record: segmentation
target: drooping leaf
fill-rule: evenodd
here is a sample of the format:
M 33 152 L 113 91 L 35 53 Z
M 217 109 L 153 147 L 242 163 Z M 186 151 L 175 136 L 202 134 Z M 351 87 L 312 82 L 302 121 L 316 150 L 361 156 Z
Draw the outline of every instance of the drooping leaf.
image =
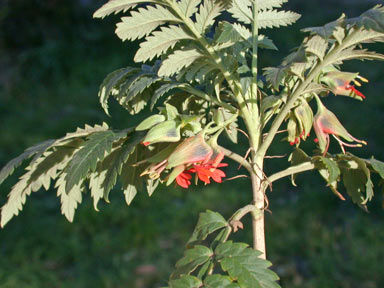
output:
M 207 288 L 239 288 L 242 287 L 237 284 L 238 283 L 233 283 L 231 277 L 217 274 L 212 274 L 214 275 L 208 275 L 204 280 L 204 287 Z
M 262 11 L 258 16 L 258 20 L 259 28 L 261 29 L 277 27 L 286 26 L 290 25 L 296 22 L 301 16 L 298 14 L 294 12 L 289 11 L 285 11 L 265 10 L 267 11 Z
M 176 279 L 183 275 L 188 275 L 194 271 L 198 267 L 209 261 L 213 255 L 213 251 L 209 248 L 201 245 L 197 245 L 192 248 L 185 251 L 183 258 L 177 261 L 175 271 L 171 274 L 171 279 Z
M 138 11 L 133 11 L 129 17 L 123 17 L 121 22 L 117 24 L 116 33 L 118 37 L 124 41 L 127 40 L 133 41 L 141 38 L 148 35 L 160 25 L 166 23 L 178 23 L 182 21 L 172 14 L 169 9 L 163 7 L 159 5 L 155 6 L 146 6 L 147 9 L 143 8 L 139 8 Z
M 339 28 L 345 19 L 345 15 L 343 14 L 336 20 L 331 22 L 324 25 L 325 26 L 311 27 L 305 28 L 300 31 L 319 35 L 326 40 L 332 37 L 334 32 L 335 32 L 338 26 Z
M 73 222 L 75 211 L 77 207 L 82 201 L 82 181 L 74 186 L 67 192 L 66 187 L 65 173 L 62 173 L 56 182 L 55 187 L 57 190 L 57 196 L 60 197 L 61 207 L 61 213 L 66 217 L 69 222 Z
M 266 78 L 266 79 L 273 87 L 273 88 L 277 90 L 282 83 L 283 80 L 286 76 L 288 71 L 288 67 L 286 66 L 281 66 L 279 67 L 267 67 L 263 69 L 264 71 L 264 73 L 263 73 Z
M 132 153 L 128 160 L 123 166 L 120 176 L 120 180 L 122 185 L 122 187 L 127 205 L 130 205 L 136 195 L 138 190 L 142 188 L 142 177 L 140 177 L 141 169 L 140 171 L 139 167 L 135 165 L 138 160 L 138 156 L 140 152 L 137 146 Z
M 210 0 L 204 0 L 203 4 L 200 5 L 199 11 L 200 12 L 195 15 L 196 18 L 195 25 L 197 29 L 200 33 L 204 33 L 206 29 L 207 29 L 214 23 L 214 19 L 218 16 L 219 16 L 221 11 L 223 8 L 220 4 L 219 2 Z
M 135 129 L 137 131 L 142 131 L 147 130 L 160 123 L 166 120 L 166 118 L 164 115 L 158 114 L 154 114 L 142 121 Z
M 171 90 L 176 88 L 184 86 L 184 84 L 183 83 L 173 82 L 175 83 L 171 83 L 165 84 L 160 87 L 156 90 L 154 92 L 152 97 L 151 102 L 150 108 L 153 109 L 158 100 L 164 95 Z
M 294 150 L 289 157 L 289 159 L 288 159 L 291 163 L 292 167 L 293 166 L 299 165 L 303 163 L 311 162 L 311 158 L 302 150 L 299 148 L 295 148 Z M 292 174 L 291 177 L 291 181 L 292 185 L 296 186 L 295 180 L 297 175 L 298 174 Z
M 174 54 L 169 55 L 167 59 L 163 61 L 158 73 L 159 76 L 171 76 L 178 72 L 185 67 L 189 67 L 192 63 L 198 59 L 203 57 L 203 55 L 197 50 L 193 48 L 191 49 L 181 50 L 177 50 L 172 53 Z
M 101 131 L 103 132 L 92 133 L 84 143 L 83 147 L 75 154 L 65 169 L 66 171 L 66 190 L 70 191 L 72 187 L 80 182 L 80 180 L 86 177 L 89 171 L 95 171 L 97 162 L 103 160 L 106 155 L 104 154 L 111 152 L 113 142 L 125 136 L 124 133 L 115 134 L 114 132 L 110 131 Z
M 12 174 L 17 167 L 21 165 L 22 162 L 31 157 L 35 155 L 35 159 L 38 159 L 47 149 L 49 147 L 56 141 L 54 140 L 48 140 L 43 142 L 29 148 L 25 150 L 25 152 L 10 161 L 1 169 L 0 174 L 0 184 L 2 184 L 4 180 Z
M 167 52 L 168 49 L 172 48 L 181 40 L 193 40 L 195 39 L 188 34 L 179 26 L 172 25 L 168 27 L 161 27 L 161 30 L 153 32 L 151 36 L 146 37 L 146 41 L 141 43 L 139 48 L 136 53 L 134 59 L 135 62 L 144 62 L 148 60 L 152 60 L 153 58 L 158 57 Z
M 98 96 L 102 107 L 107 115 L 109 115 L 108 106 L 108 100 L 110 96 L 114 91 L 120 82 L 121 83 L 125 79 L 131 74 L 138 71 L 138 69 L 136 68 L 129 67 L 127 68 L 123 68 L 115 71 L 107 75 L 107 76 L 104 80 L 100 86 Z
M 160 182 L 160 179 L 152 179 L 148 178 L 146 182 L 146 189 L 149 197 L 151 197 L 154 192 L 158 186 Z
M 176 280 L 171 280 L 169 283 L 169 287 L 167 288 L 198 288 L 202 287 L 202 283 L 201 280 L 196 277 L 188 275 L 186 275 Z
M 369 161 L 369 162 L 374 170 L 379 174 L 382 179 L 384 179 L 384 162 L 377 160 L 372 157 Z
M 192 16 L 196 11 L 197 13 L 198 8 L 197 8 L 201 1 L 199 0 L 179 0 L 181 1 L 177 2 L 178 5 L 183 14 L 188 18 Z
M 188 241 L 188 243 L 196 242 L 204 240 L 210 234 L 218 230 L 227 226 L 228 224 L 226 220 L 219 213 L 208 210 L 206 212 L 200 213 L 197 225 L 196 226 L 192 235 Z
M 222 269 L 228 273 L 232 279 L 236 279 L 240 287 L 245 288 L 251 287 L 258 288 L 260 287 L 265 288 L 276 288 L 280 287 L 276 282 L 279 278 L 276 273 L 269 269 L 268 268 L 272 265 L 269 261 L 259 258 L 260 252 L 249 247 L 248 244 L 242 243 L 233 243 L 232 241 L 228 241 L 221 244 L 214 251 L 217 259 Z
M 333 160 L 329 158 L 320 156 L 318 159 L 324 165 L 327 172 L 327 173 L 320 174 L 327 180 L 328 184 L 331 184 L 337 181 L 341 173 L 339 168 L 336 162 Z M 323 167 L 317 165 L 315 161 L 315 165 L 318 170 L 323 169 Z
M 377 53 L 375 52 L 369 51 L 366 49 L 356 49 L 352 48 L 350 49 L 346 49 L 339 53 L 336 62 L 337 60 L 336 64 L 339 63 L 341 64 L 343 61 L 356 59 L 361 60 L 377 60 L 384 61 L 384 54 Z
M 367 30 L 372 30 L 377 32 L 384 33 L 384 7 L 381 5 L 376 5 L 375 7 L 365 12 L 358 17 L 349 19 L 348 18 L 347 24 L 357 25 L 357 27 L 363 27 Z
M 167 120 L 152 127 L 148 132 L 143 141 L 143 142 L 147 142 L 151 144 L 153 144 L 161 142 L 178 142 L 180 139 L 180 123 L 177 122 L 179 121 L 171 120 Z
M 124 12 L 134 7 L 138 4 L 145 3 L 155 3 L 158 1 L 148 0 L 110 0 L 96 11 L 93 15 L 94 18 L 103 18 L 113 13 L 117 14 L 118 13 L 122 11 Z
M 72 140 L 75 138 L 80 138 L 88 136 L 93 133 L 98 132 L 105 131 L 109 129 L 109 126 L 104 122 L 103 121 L 102 125 L 99 125 L 91 126 L 87 124 L 86 123 L 84 128 L 77 128 L 75 132 L 71 132 L 66 134 L 65 136 L 61 138 L 56 141 L 55 145 L 59 144 L 62 142 L 67 143 L 68 140 Z
M 73 141 L 72 145 L 60 146 L 53 150 L 46 152 L 32 164 L 26 168 L 27 172 L 21 176 L 19 182 L 16 183 L 9 194 L 7 202 L 1 209 L 1 227 L 4 227 L 6 223 L 10 221 L 13 216 L 17 216 L 22 209 L 26 201 L 26 197 L 32 193 L 37 191 L 42 187 L 48 190 L 51 183 L 51 179 L 55 179 L 59 170 L 63 169 L 67 163 L 69 158 L 81 143 L 81 141 Z

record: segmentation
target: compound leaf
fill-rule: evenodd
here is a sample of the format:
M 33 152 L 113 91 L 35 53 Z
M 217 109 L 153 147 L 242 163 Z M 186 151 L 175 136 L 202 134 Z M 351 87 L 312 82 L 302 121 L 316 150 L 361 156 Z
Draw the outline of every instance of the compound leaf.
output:
M 260 29 L 277 27 L 290 25 L 296 22 L 301 16 L 298 14 L 294 12 L 288 11 L 284 11 L 266 10 L 268 11 L 263 11 L 259 13 L 258 20 L 259 27 Z
M 122 11 L 124 12 L 134 7 L 138 4 L 147 3 L 155 3 L 158 1 L 148 0 L 111 0 L 105 4 L 96 11 L 93 15 L 94 18 L 103 18 L 113 13 L 117 14 L 118 13 Z
M 202 33 L 214 23 L 214 19 L 218 16 L 219 16 L 222 9 L 222 6 L 218 3 L 220 2 L 209 0 L 204 0 L 203 4 L 201 5 L 199 11 L 200 12 L 195 15 L 196 18 L 195 25 L 198 31 Z

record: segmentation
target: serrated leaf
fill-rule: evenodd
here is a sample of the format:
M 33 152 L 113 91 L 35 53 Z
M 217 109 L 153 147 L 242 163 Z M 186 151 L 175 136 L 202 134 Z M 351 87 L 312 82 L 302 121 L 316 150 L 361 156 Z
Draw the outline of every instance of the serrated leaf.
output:
M 177 3 L 182 13 L 188 18 L 192 16 L 196 11 L 197 13 L 198 8 L 197 8 L 201 1 L 199 0 L 182 0 L 178 2 Z
M 357 25 L 357 27 L 363 27 L 367 30 L 372 30 L 380 33 L 384 33 L 384 7 L 381 5 L 376 5 L 375 7 L 365 12 L 358 17 L 349 19 L 348 18 L 347 24 Z
M 252 15 L 252 11 L 250 7 L 252 3 L 248 0 L 235 0 L 233 1 L 232 2 L 232 7 L 228 10 L 229 14 L 230 12 L 234 18 L 246 24 L 251 24 L 251 20 L 253 19 Z
M 134 7 L 138 4 L 145 3 L 156 3 L 156 1 L 150 0 L 110 0 L 96 11 L 93 15 L 94 18 L 103 18 L 113 13 L 116 14 L 122 11 L 124 12 Z
M 197 225 L 196 226 L 192 235 L 188 241 L 188 243 L 191 243 L 197 241 L 201 241 L 205 239 L 210 234 L 218 230 L 227 226 L 228 225 L 226 220 L 219 213 L 208 210 L 206 212 L 200 213 Z
M 129 68 L 125 68 L 119 69 L 107 75 L 107 77 L 105 78 L 100 86 L 98 95 L 100 103 L 106 114 L 109 115 L 108 106 L 108 100 L 111 94 L 116 87 L 120 83 L 128 76 L 132 73 L 138 71 L 138 69 L 137 68 L 127 67 Z
M 342 50 L 338 55 L 336 62 L 337 61 L 336 63 L 342 63 L 342 61 L 350 60 L 354 59 L 363 60 L 377 60 L 384 61 L 384 54 L 377 53 L 375 52 L 369 51 L 366 49 L 358 49 L 356 50 L 353 48 L 349 49 Z
M 27 159 L 28 159 L 35 155 L 35 159 L 38 159 L 46 150 L 49 147 L 56 141 L 54 140 L 48 140 L 43 142 L 26 149 L 25 152 L 10 161 L 1 169 L 0 174 L 0 184 L 2 184 L 4 180 L 12 174 L 17 167 L 21 165 L 21 163 Z
M 220 4 L 219 2 L 210 0 L 204 0 L 203 4 L 200 5 L 199 11 L 200 12 L 195 15 L 196 20 L 195 21 L 195 26 L 197 30 L 201 33 L 204 33 L 206 29 L 207 29 L 214 23 L 214 19 L 218 16 L 219 16 L 221 11 L 223 8 Z
M 288 2 L 288 0 L 257 0 L 258 4 L 258 9 L 263 10 L 265 10 L 275 8 L 280 8 L 282 5 L 283 4 Z
M 66 217 L 69 222 L 73 222 L 75 211 L 77 207 L 82 201 L 82 181 L 72 187 L 70 191 L 66 191 L 66 186 L 65 173 L 62 173 L 56 182 L 55 187 L 57 190 L 57 196 L 60 197 L 61 205 L 61 213 Z
M 152 97 L 151 102 L 150 108 L 153 109 L 158 100 L 164 95 L 171 90 L 176 88 L 184 86 L 184 84 L 183 83 L 179 83 L 176 82 L 172 83 L 164 84 L 156 90 L 154 92 Z
M 200 288 L 202 284 L 201 280 L 196 277 L 188 275 L 184 276 L 180 277 L 182 278 L 175 280 L 171 280 L 169 283 L 169 287 L 167 288 Z
M 232 279 L 228 276 L 221 275 L 217 274 L 212 274 L 214 275 L 208 275 L 204 280 L 204 288 L 239 288 L 241 287 L 237 284 L 232 282 Z
M 128 160 L 123 166 L 120 176 L 120 180 L 122 185 L 122 187 L 127 205 L 130 205 L 132 201 L 141 187 L 142 181 L 142 177 L 140 177 L 140 173 L 139 168 L 135 165 L 138 159 L 139 149 L 137 146 L 132 153 Z
M 229 273 L 229 274 L 232 279 L 236 279 L 240 287 L 245 288 L 251 287 L 258 288 L 260 287 L 265 288 L 275 288 L 280 287 L 276 282 L 279 278 L 276 273 L 268 269 L 272 264 L 269 261 L 259 258 L 260 252 L 249 247 L 244 243 L 232 243 L 232 241 L 228 241 L 221 244 L 215 249 L 215 254 L 220 265 L 223 270 Z
M 66 175 L 66 190 L 69 191 L 73 188 L 72 187 L 79 183 L 81 179 L 85 178 L 90 170 L 92 173 L 96 168 L 97 162 L 103 160 L 107 154 L 104 153 L 110 153 L 112 149 L 113 142 L 123 137 L 125 134 L 116 134 L 111 131 L 101 131 L 103 132 L 92 133 L 84 143 L 83 147 L 75 154 L 65 169 Z
M 260 29 L 270 28 L 277 27 L 286 26 L 290 25 L 294 23 L 301 17 L 299 14 L 289 11 L 282 11 L 269 10 L 265 11 L 262 11 L 258 16 L 258 24 Z
M 161 31 L 157 31 L 153 32 L 151 36 L 146 37 L 146 41 L 141 43 L 139 48 L 136 53 L 134 59 L 135 62 L 143 62 L 151 60 L 155 57 L 158 57 L 167 52 L 168 49 L 172 48 L 181 40 L 186 40 L 188 39 L 193 40 L 195 39 L 188 34 L 179 26 L 172 25 L 168 27 L 161 27 Z
M 384 162 L 377 160 L 372 157 L 369 161 L 369 162 L 374 170 L 379 174 L 382 179 L 384 179 Z
M 306 44 L 306 51 L 315 55 L 321 60 L 323 60 L 323 58 L 328 47 L 328 42 L 321 37 L 316 35 L 317 36 L 313 36 Z
M 169 55 L 167 59 L 163 61 L 163 62 L 158 72 L 159 77 L 160 76 L 171 76 L 178 72 L 185 67 L 189 67 L 192 63 L 198 59 L 203 57 L 203 56 L 198 50 L 194 49 L 189 49 L 187 50 L 177 50 L 172 53 L 174 54 Z
M 188 275 L 194 271 L 198 267 L 209 261 L 213 255 L 213 251 L 209 248 L 201 245 L 197 245 L 192 248 L 185 251 L 183 257 L 175 265 L 176 269 L 171 275 L 171 279 L 176 279 L 183 275 Z
M 105 131 L 109 129 L 109 126 L 104 122 L 100 125 L 91 126 L 87 124 L 86 123 L 84 128 L 77 128 L 75 132 L 71 132 L 66 134 L 65 136 L 61 138 L 56 141 L 55 145 L 60 143 L 62 141 L 66 143 L 67 143 L 68 140 L 71 140 L 75 138 L 79 138 L 88 136 L 93 133 L 98 132 Z
M 182 21 L 172 14 L 169 9 L 163 7 L 159 5 L 154 6 L 146 6 L 147 9 L 143 8 L 139 8 L 138 11 L 133 11 L 129 17 L 123 17 L 121 22 L 117 24 L 116 33 L 118 37 L 124 41 L 127 40 L 133 41 L 139 39 L 148 35 L 160 25 L 167 23 L 179 23 Z
M 26 168 L 27 172 L 21 176 L 19 181 L 13 186 L 11 191 L 8 196 L 8 201 L 1 209 L 1 227 L 4 227 L 6 223 L 10 221 L 13 216 L 17 216 L 22 209 L 26 201 L 26 197 L 32 193 L 37 191 L 43 186 L 47 191 L 50 186 L 51 180 L 56 178 L 58 171 L 64 168 L 69 158 L 76 149 L 76 143 L 79 145 L 80 141 L 76 141 L 73 145 L 75 147 L 65 146 L 60 146 L 56 148 L 56 150 L 46 152 L 32 164 Z
M 285 77 L 286 77 L 288 71 L 288 67 L 286 66 L 281 66 L 279 67 L 267 67 L 263 69 L 264 71 L 263 75 L 265 76 L 267 81 L 272 85 L 275 90 L 277 90 Z
M 336 20 L 326 24 L 324 26 L 312 27 L 308 27 L 301 30 L 303 32 L 320 35 L 322 38 L 327 39 L 331 38 L 336 30 L 343 22 L 345 20 L 345 16 L 343 13 L 340 17 Z
M 158 186 L 160 182 L 160 179 L 152 179 L 148 178 L 146 184 L 146 189 L 149 197 L 151 197 L 154 192 Z

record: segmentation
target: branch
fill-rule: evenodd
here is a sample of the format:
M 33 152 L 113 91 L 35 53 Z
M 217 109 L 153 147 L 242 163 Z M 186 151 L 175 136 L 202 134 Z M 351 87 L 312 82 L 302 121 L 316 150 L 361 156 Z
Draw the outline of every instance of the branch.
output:
M 219 145 L 219 149 L 223 151 L 225 156 L 226 156 L 236 162 L 243 166 L 244 168 L 248 170 L 249 173 L 252 173 L 253 170 L 250 164 L 245 158 L 234 152 Z
M 288 176 L 299 173 L 307 171 L 312 170 L 316 167 L 315 166 L 313 163 L 309 162 L 305 162 L 298 165 L 292 166 L 284 170 L 278 172 L 270 176 L 269 176 L 267 181 L 264 185 L 266 186 L 275 181 L 285 177 Z

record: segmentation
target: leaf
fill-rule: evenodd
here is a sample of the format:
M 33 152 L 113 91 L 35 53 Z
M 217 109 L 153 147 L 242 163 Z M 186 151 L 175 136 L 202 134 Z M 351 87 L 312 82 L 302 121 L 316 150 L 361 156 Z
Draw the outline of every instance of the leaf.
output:
M 98 94 L 101 105 L 107 115 L 109 115 L 108 106 L 108 99 L 111 94 L 118 84 L 125 80 L 125 78 L 134 72 L 138 72 L 138 69 L 129 67 L 127 68 L 123 68 L 115 71 L 107 75 L 107 76 L 103 81 L 99 89 L 99 93 Z
M 201 6 L 200 4 L 199 12 L 195 16 L 196 19 L 195 22 L 196 29 L 201 33 L 204 33 L 207 29 L 213 25 L 214 21 L 215 18 L 220 15 L 220 13 L 223 8 L 220 4 L 220 3 L 215 1 L 209 0 L 204 0 L 203 4 Z
M 176 279 L 183 275 L 188 275 L 194 271 L 198 267 L 209 261 L 213 255 L 213 251 L 209 248 L 201 245 L 197 245 L 192 248 L 188 249 L 184 252 L 184 256 L 176 263 L 176 269 L 171 275 L 171 279 Z
M 124 12 L 132 8 L 138 4 L 145 3 L 156 3 L 156 1 L 150 0 L 111 0 L 105 4 L 96 11 L 93 15 L 94 18 L 103 18 L 113 13 L 117 14 L 118 13 L 122 11 Z
M 230 277 L 222 275 L 216 274 L 212 274 L 214 275 L 208 275 L 204 280 L 204 288 L 239 288 L 241 287 L 237 284 L 232 282 Z
M 174 120 L 168 120 L 163 122 L 156 125 L 149 130 L 143 141 L 144 142 L 148 142 L 151 144 L 153 144 L 161 142 L 178 142 L 180 139 L 180 123 Z
M 175 23 L 179 23 L 182 21 L 172 14 L 168 9 L 158 5 L 155 6 L 146 6 L 147 9 L 143 8 L 139 8 L 138 11 L 133 11 L 130 17 L 123 17 L 121 22 L 117 24 L 116 33 L 118 37 L 124 41 L 127 40 L 133 41 L 141 38 L 148 35 L 160 25 L 168 22 Z
M 342 63 L 342 61 L 350 60 L 354 59 L 363 60 L 379 60 L 383 61 L 384 59 L 384 54 L 369 51 L 366 49 L 362 49 L 354 50 L 354 48 L 350 48 L 352 49 L 346 49 L 340 52 L 336 60 L 337 62 L 335 63 Z
M 127 205 L 130 205 L 132 201 L 141 187 L 142 177 L 140 177 L 140 173 L 139 168 L 135 165 L 138 159 L 139 151 L 139 147 L 136 147 L 132 153 L 128 160 L 123 166 L 120 176 L 120 180 L 122 185 L 122 187 Z
M 292 166 L 295 166 L 306 162 L 310 162 L 311 160 L 311 159 L 304 151 L 299 148 L 295 148 L 293 152 L 290 155 L 288 160 L 290 161 Z M 291 177 L 291 182 L 293 186 L 297 186 L 295 182 L 295 181 L 297 174 L 292 174 Z
M 148 178 L 147 181 L 146 186 L 147 192 L 149 197 L 151 197 L 154 192 L 158 186 L 159 182 L 160 184 L 160 179 L 152 179 Z
M 178 2 L 177 3 L 182 13 L 188 18 L 190 18 L 194 13 L 198 11 L 198 10 L 197 6 L 199 5 L 201 1 L 199 0 L 182 0 Z
M 325 167 L 327 171 L 328 172 L 324 175 L 325 174 L 321 174 L 326 180 L 330 185 L 337 181 L 341 173 L 339 168 L 336 162 L 333 160 L 332 159 L 320 156 L 318 159 Z M 316 161 L 315 164 L 316 168 L 320 170 L 323 169 L 324 169 L 324 167 L 317 165 Z
M 134 60 L 136 62 L 144 62 L 148 60 L 152 60 L 154 57 L 158 57 L 167 52 L 167 50 L 174 47 L 176 43 L 182 40 L 186 40 L 188 39 L 193 40 L 195 39 L 188 34 L 179 26 L 172 25 L 168 27 L 161 27 L 161 31 L 157 31 L 153 32 L 151 36 L 146 37 L 146 41 L 141 43 L 140 47 L 135 55 Z
M 325 26 L 311 27 L 305 28 L 300 31 L 305 32 L 306 32 L 319 35 L 326 40 L 332 37 L 334 33 L 337 29 L 343 23 L 345 19 L 345 15 L 343 14 L 336 20 L 331 22 L 324 25 Z
M 263 69 L 264 71 L 263 75 L 265 76 L 267 81 L 272 85 L 275 90 L 277 90 L 285 77 L 286 77 L 288 69 L 287 66 L 281 66 L 277 67 L 267 67 Z
M 21 176 L 19 181 L 13 186 L 11 191 L 8 196 L 8 201 L 1 209 L 1 227 L 4 227 L 6 223 L 10 221 L 13 216 L 17 216 L 22 209 L 26 201 L 26 197 L 32 193 L 37 191 L 43 186 L 47 191 L 50 187 L 51 179 L 55 179 L 57 175 L 57 171 L 63 169 L 69 158 L 76 149 L 76 148 L 68 146 L 59 146 L 55 150 L 46 152 L 32 164 L 26 168 L 27 172 Z M 81 141 L 76 141 L 73 146 L 79 145 Z
M 137 193 L 137 190 L 135 186 L 130 184 L 124 189 L 125 200 L 128 206 L 131 204 Z
M 215 249 L 215 254 L 220 265 L 223 270 L 229 273 L 229 274 L 232 279 L 236 279 L 240 287 L 250 287 L 259 288 L 257 287 L 267 288 L 271 287 L 275 288 L 280 287 L 276 282 L 279 278 L 276 273 L 268 269 L 272 264 L 269 261 L 259 258 L 260 252 L 249 247 L 244 243 L 232 243 L 232 241 L 228 241 L 221 244 Z
M 68 133 L 63 137 L 57 140 L 55 144 L 55 145 L 59 144 L 62 140 L 66 144 L 68 140 L 72 140 L 75 138 L 79 138 L 83 137 L 88 136 L 93 133 L 98 132 L 105 131 L 109 129 L 108 125 L 104 122 L 100 125 L 91 126 L 87 124 L 86 123 L 84 128 L 77 128 L 75 132 L 72 132 Z
M 203 57 L 203 55 L 197 50 L 193 48 L 192 49 L 184 50 L 177 50 L 172 53 L 174 54 L 169 55 L 167 59 L 163 61 L 163 62 L 158 72 L 159 77 L 160 76 L 171 76 L 178 72 L 185 67 L 189 67 L 192 63 L 198 59 Z
M 113 142 L 125 136 L 124 134 L 116 134 L 111 131 L 103 131 L 91 134 L 85 142 L 83 146 L 73 157 L 65 169 L 66 175 L 66 190 L 69 191 L 73 188 L 72 187 L 79 183 L 81 179 L 85 178 L 90 170 L 92 173 L 96 168 L 97 162 L 103 160 L 106 152 L 109 153 L 111 152 Z
M 70 191 L 67 192 L 66 187 L 66 177 L 65 173 L 62 173 L 56 182 L 55 187 L 57 190 L 57 196 L 60 197 L 61 203 L 61 213 L 66 217 L 69 222 L 73 222 L 75 211 L 77 207 L 82 201 L 82 181 L 72 187 Z
M 150 108 L 153 109 L 158 100 L 164 95 L 171 90 L 176 88 L 184 86 L 186 84 L 175 82 L 174 83 L 164 84 L 156 90 L 154 92 L 152 97 L 151 102 Z
M 229 226 L 227 222 L 219 213 L 208 210 L 206 212 L 200 213 L 197 225 L 196 226 L 192 235 L 188 241 L 188 244 L 204 240 L 210 234 L 218 230 L 227 226 Z
M 253 19 L 252 15 L 252 11 L 250 7 L 252 3 L 248 0 L 234 0 L 232 3 L 232 7 L 228 10 L 229 14 L 230 12 L 234 18 L 246 24 L 251 24 L 251 20 Z
M 321 60 L 323 60 L 323 58 L 328 47 L 328 42 L 321 37 L 319 36 L 313 36 L 306 44 L 306 52 L 311 53 L 315 55 Z
M 382 179 L 384 179 L 384 162 L 377 160 L 372 157 L 369 161 L 369 162 L 374 170 L 379 174 Z
M 380 33 L 384 33 L 384 7 L 381 5 L 376 5 L 375 7 L 365 12 L 358 17 L 349 19 L 348 18 L 347 24 L 357 25 L 357 27 L 363 27 L 367 30 L 372 30 Z
M 287 0 L 257 0 L 258 4 L 258 9 L 261 10 L 265 10 L 275 8 L 279 8 L 285 3 L 289 1 Z
M 38 159 L 47 149 L 49 147 L 56 141 L 54 140 L 48 140 L 33 146 L 25 150 L 25 152 L 10 161 L 1 169 L 0 174 L 0 184 L 2 184 L 4 180 L 12 174 L 17 167 L 21 165 L 22 162 L 36 154 L 35 159 Z
M 159 123 L 164 122 L 166 119 L 165 115 L 155 114 L 150 116 L 141 122 L 135 129 L 136 131 L 140 131 L 147 130 Z
M 185 275 L 187 276 L 182 276 L 181 278 L 176 280 L 171 280 L 169 283 L 169 287 L 167 288 L 200 288 L 202 284 L 201 280 L 193 276 Z
M 290 25 L 294 23 L 301 17 L 299 14 L 289 11 L 282 11 L 266 10 L 268 11 L 263 11 L 258 15 L 258 19 L 259 29 L 270 28 Z

